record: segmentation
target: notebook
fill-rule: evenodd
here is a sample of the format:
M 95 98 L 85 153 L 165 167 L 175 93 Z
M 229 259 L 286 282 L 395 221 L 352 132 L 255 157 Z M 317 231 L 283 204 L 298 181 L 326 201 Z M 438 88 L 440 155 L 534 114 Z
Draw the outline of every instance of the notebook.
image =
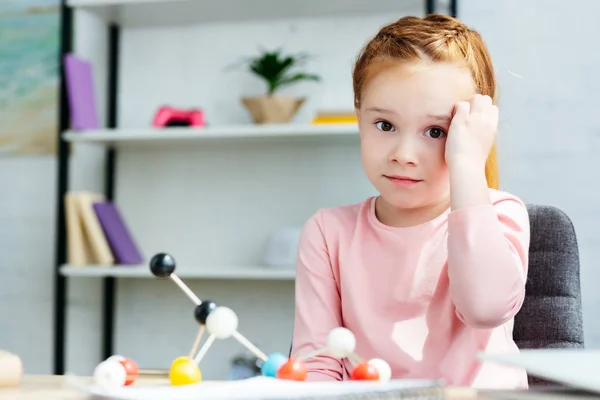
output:
M 167 384 L 160 386 L 139 387 L 131 386 L 105 390 L 90 385 L 85 388 L 88 394 L 107 399 L 132 400 L 155 400 L 159 399 L 180 400 L 250 400 L 284 400 L 288 399 L 301 400 L 325 399 L 332 400 L 384 400 L 401 399 L 424 400 L 440 400 L 444 398 L 443 390 L 439 382 L 426 380 L 394 380 L 387 382 L 349 381 L 341 382 L 301 382 L 282 380 L 261 376 L 237 381 L 209 381 L 187 386 L 171 386 Z
M 578 349 L 526 349 L 517 354 L 491 354 L 483 353 L 479 355 L 480 359 L 523 368 L 531 375 L 575 388 L 600 394 L 600 381 L 599 377 L 600 365 L 600 350 Z
M 137 265 L 143 263 L 144 260 L 133 238 L 116 206 L 111 202 L 96 202 L 93 206 L 103 231 L 117 263 L 121 265 Z
M 77 57 L 71 53 L 64 56 L 65 83 L 66 82 L 71 120 L 71 129 L 76 130 L 97 129 L 99 125 L 95 96 L 92 65 L 87 61 Z
M 75 199 L 83 226 L 84 235 L 90 247 L 92 256 L 97 265 L 109 266 L 114 264 L 114 257 L 111 251 L 110 246 L 104 234 L 99 220 L 93 208 L 93 203 L 104 201 L 105 197 L 104 194 L 82 191 L 75 194 Z

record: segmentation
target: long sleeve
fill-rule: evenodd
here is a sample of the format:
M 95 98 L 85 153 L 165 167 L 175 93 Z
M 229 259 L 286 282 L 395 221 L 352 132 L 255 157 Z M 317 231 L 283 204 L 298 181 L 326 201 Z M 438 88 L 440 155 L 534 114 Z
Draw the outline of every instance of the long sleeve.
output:
M 322 215 L 318 211 L 304 226 L 299 243 L 297 269 L 297 275 L 295 283 L 295 315 L 292 352 L 292 357 L 298 357 L 324 347 L 330 330 L 341 325 L 341 305 L 340 294 L 335 279 L 325 238 Z M 308 380 L 342 380 L 343 374 L 343 367 L 339 360 L 325 356 L 317 356 L 304 361 L 309 370 Z
M 505 196 L 488 205 L 469 207 L 453 211 L 448 218 L 448 272 L 450 284 L 450 295 L 456 308 L 456 314 L 465 324 L 479 328 L 491 328 L 499 326 L 516 315 L 522 305 L 525 295 L 525 286 L 527 274 L 530 236 L 529 219 L 525 205 L 518 198 Z

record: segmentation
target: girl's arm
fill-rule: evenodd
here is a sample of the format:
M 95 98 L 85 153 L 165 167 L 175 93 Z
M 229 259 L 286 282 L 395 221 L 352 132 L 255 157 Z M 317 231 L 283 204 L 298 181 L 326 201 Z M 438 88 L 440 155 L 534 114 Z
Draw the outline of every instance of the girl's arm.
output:
M 528 265 L 528 256 L 530 236 L 528 214 L 525 205 L 517 198 L 498 191 L 498 199 L 491 199 L 483 169 L 454 164 L 450 171 L 451 203 L 452 210 L 448 222 L 448 272 L 450 283 L 450 292 L 455 305 L 457 315 L 465 324 L 480 328 L 491 328 L 499 326 L 515 316 L 521 307 L 525 296 L 525 287 Z
M 324 234 L 322 214 L 318 211 L 304 226 L 299 242 L 297 272 L 295 284 L 295 315 L 293 339 L 292 357 L 298 357 L 323 348 L 326 343 L 327 336 L 333 328 L 342 326 L 340 294 L 335 280 Z M 309 371 L 307 380 L 342 380 L 343 374 L 342 364 L 336 359 L 325 356 L 318 356 L 304 361 Z

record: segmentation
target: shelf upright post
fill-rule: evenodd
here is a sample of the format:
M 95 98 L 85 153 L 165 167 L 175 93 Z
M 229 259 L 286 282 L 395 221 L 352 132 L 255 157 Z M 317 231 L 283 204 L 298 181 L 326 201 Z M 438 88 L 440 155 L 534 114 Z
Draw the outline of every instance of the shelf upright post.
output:
M 108 128 L 116 128 L 118 123 L 118 93 L 120 38 L 120 27 L 114 23 L 108 26 L 108 61 L 107 122 Z M 113 355 L 114 347 L 115 313 L 115 309 L 117 286 L 116 278 L 112 277 L 104 277 L 103 282 L 102 317 L 102 354 L 104 359 Z M 106 149 L 105 172 L 105 196 L 108 201 L 113 201 L 115 197 L 116 148 L 113 145 Z
M 458 0 L 450 0 L 450 6 L 449 15 L 455 18 L 457 18 L 458 14 Z
M 438 9 L 438 0 L 425 0 L 425 11 L 426 15 L 434 13 L 442 13 Z M 448 10 L 448 15 L 452 17 L 457 18 L 458 10 L 458 0 L 447 0 Z
M 436 12 L 436 0 L 426 0 L 425 3 L 425 15 L 428 15 Z
M 67 320 L 66 315 L 67 289 L 67 278 L 60 273 L 60 267 L 67 262 L 67 243 L 64 198 L 69 186 L 69 146 L 62 136 L 70 127 L 70 116 L 63 63 L 64 56 L 72 51 L 72 9 L 66 4 L 66 0 L 62 0 L 60 4 L 60 45 L 58 57 L 59 73 L 58 123 L 57 142 L 57 177 L 55 235 L 54 291 L 54 300 L 53 321 L 54 325 L 53 346 L 53 370 L 55 375 L 63 375 L 65 371 L 66 339 L 66 326 Z

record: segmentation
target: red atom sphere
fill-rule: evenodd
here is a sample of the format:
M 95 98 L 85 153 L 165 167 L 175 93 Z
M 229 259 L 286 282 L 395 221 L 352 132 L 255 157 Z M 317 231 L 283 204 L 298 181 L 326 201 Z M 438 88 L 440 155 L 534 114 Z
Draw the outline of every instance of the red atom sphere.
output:
M 351 374 L 351 380 L 379 380 L 379 373 L 377 369 L 373 366 L 367 363 L 368 362 L 364 362 L 357 365 L 353 370 Z
M 121 364 L 124 368 L 126 372 L 126 379 L 125 386 L 131 385 L 135 380 L 139 374 L 139 370 L 137 364 L 132 359 L 126 358 L 120 361 Z
M 277 372 L 277 378 L 280 379 L 286 380 L 305 381 L 307 376 L 307 369 L 305 365 L 300 361 L 291 359 L 281 366 Z

